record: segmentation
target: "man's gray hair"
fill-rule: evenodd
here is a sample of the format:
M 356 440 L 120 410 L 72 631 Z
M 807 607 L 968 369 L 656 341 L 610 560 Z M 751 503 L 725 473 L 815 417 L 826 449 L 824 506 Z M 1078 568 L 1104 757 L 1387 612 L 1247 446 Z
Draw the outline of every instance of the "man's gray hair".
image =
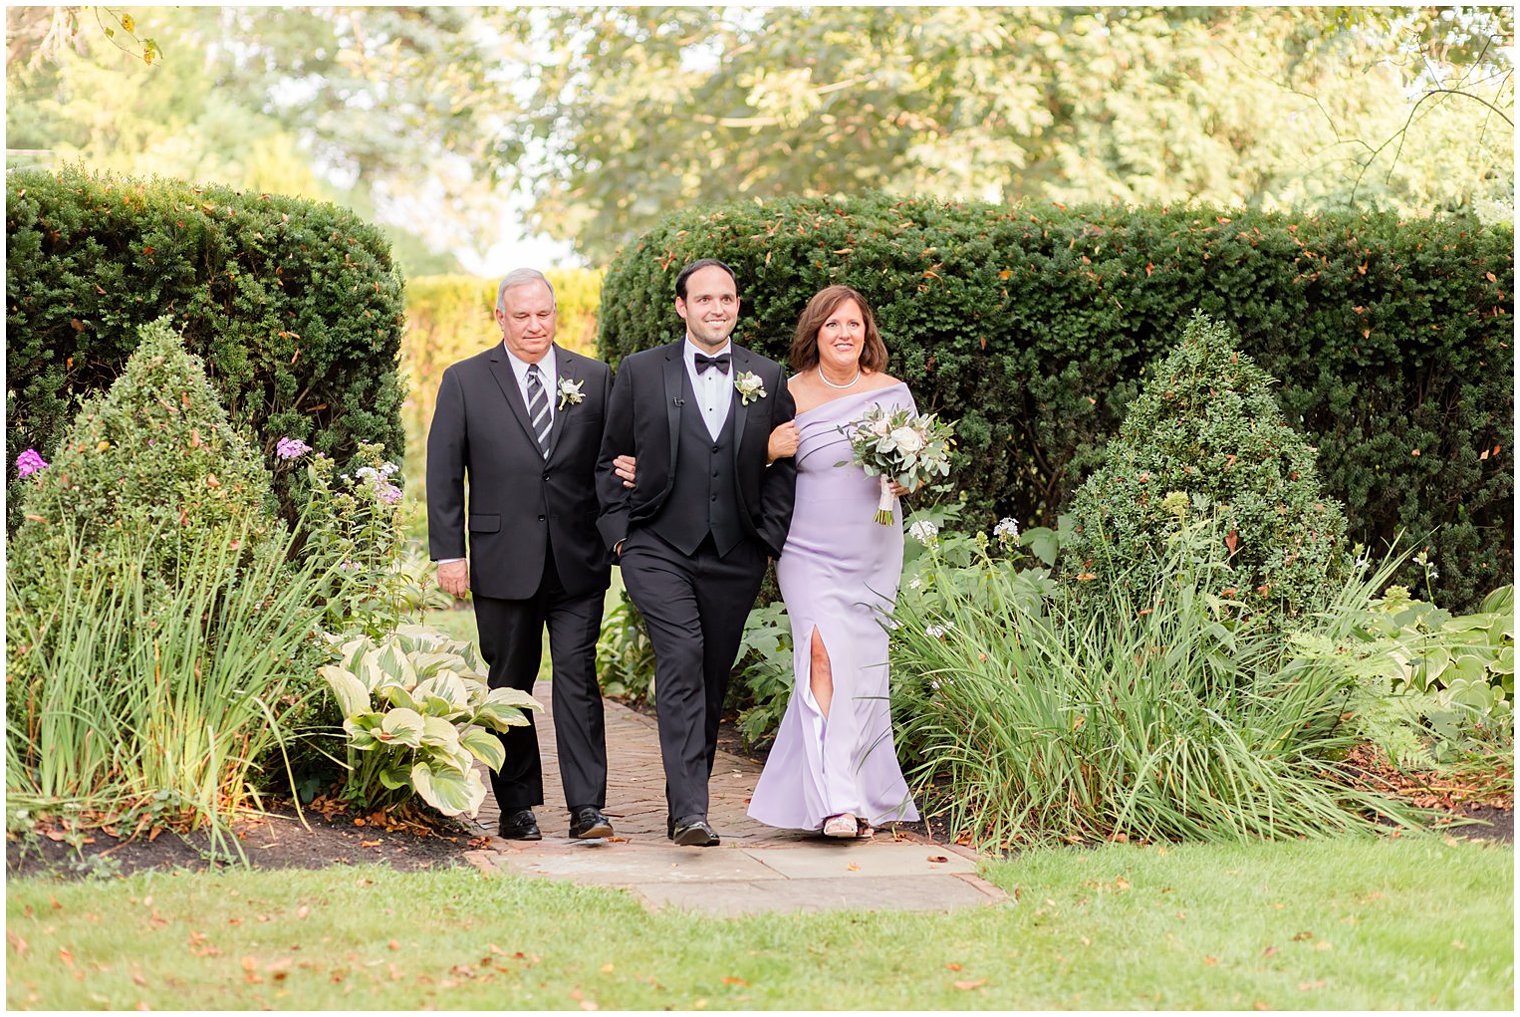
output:
M 551 295 L 551 300 L 557 308 L 557 302 L 552 284 L 542 272 L 529 268 L 520 268 L 507 273 L 503 278 L 499 286 L 495 307 L 505 314 L 504 295 L 507 289 L 537 282 L 543 283 L 548 289 Z

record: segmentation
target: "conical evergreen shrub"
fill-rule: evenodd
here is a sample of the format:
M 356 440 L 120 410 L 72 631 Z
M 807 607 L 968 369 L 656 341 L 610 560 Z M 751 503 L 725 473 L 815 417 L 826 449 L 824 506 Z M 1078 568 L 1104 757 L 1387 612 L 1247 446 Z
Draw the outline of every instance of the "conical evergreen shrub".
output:
M 141 343 L 109 390 L 85 403 L 47 467 L 27 478 L 22 521 L 7 555 L 11 567 L 38 579 L 49 563 L 67 560 L 71 542 L 100 555 L 124 532 L 157 534 L 147 572 L 168 576 L 181 552 L 248 525 L 244 551 L 255 553 L 277 529 L 269 475 L 254 447 L 232 427 L 228 415 L 209 383 L 200 359 L 188 353 L 166 317 L 142 327 Z
M 1340 504 L 1324 495 L 1316 463 L 1316 450 L 1286 423 L 1272 395 L 1273 379 L 1240 350 L 1228 327 L 1197 313 L 1185 326 L 1180 345 L 1162 361 L 1129 410 L 1118 437 L 1107 446 L 1104 463 L 1080 488 L 1071 504 L 1076 533 L 1065 568 L 1066 577 L 1089 595 L 1102 595 L 1105 587 L 1121 581 L 1129 598 L 1146 603 L 1161 595 L 1160 553 L 1187 522 L 1213 516 L 1215 539 L 1223 543 L 1228 564 L 1214 593 L 1239 604 L 1240 613 L 1297 616 L 1310 609 L 1349 566 L 1345 520 Z

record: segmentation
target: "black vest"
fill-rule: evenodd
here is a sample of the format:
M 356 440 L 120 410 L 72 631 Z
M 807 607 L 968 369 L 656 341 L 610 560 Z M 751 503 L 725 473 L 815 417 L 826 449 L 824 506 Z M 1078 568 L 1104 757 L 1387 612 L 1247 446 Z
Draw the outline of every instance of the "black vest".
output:
M 673 484 L 659 513 L 647 524 L 653 531 L 684 554 L 692 555 L 710 532 L 719 556 L 725 556 L 744 538 L 734 466 L 734 423 L 736 414 L 732 407 L 717 438 L 711 436 L 703 420 L 690 379 L 683 364 L 682 374 L 683 406 L 679 415 L 680 429 L 676 461 L 673 465 Z

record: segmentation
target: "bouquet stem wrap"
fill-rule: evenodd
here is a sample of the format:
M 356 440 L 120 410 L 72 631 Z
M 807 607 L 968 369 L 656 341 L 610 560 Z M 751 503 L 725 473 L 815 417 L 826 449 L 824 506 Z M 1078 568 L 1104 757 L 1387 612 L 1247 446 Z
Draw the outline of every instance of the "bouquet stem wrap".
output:
M 877 510 L 874 516 L 875 522 L 882 525 L 891 525 L 893 521 L 893 502 L 894 496 L 891 491 L 889 478 L 884 475 L 879 478 L 880 484 L 880 495 Z

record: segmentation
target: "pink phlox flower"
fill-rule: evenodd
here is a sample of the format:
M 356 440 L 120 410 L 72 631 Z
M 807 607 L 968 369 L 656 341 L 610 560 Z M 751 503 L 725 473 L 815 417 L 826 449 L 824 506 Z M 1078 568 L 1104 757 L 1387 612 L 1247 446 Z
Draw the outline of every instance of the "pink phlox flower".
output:
M 16 460 L 16 466 L 19 477 L 24 478 L 47 468 L 50 464 L 42 458 L 36 450 L 29 448 L 19 455 Z
M 286 437 L 277 442 L 276 453 L 277 457 L 282 460 L 293 460 L 311 451 L 311 447 L 299 439 Z

